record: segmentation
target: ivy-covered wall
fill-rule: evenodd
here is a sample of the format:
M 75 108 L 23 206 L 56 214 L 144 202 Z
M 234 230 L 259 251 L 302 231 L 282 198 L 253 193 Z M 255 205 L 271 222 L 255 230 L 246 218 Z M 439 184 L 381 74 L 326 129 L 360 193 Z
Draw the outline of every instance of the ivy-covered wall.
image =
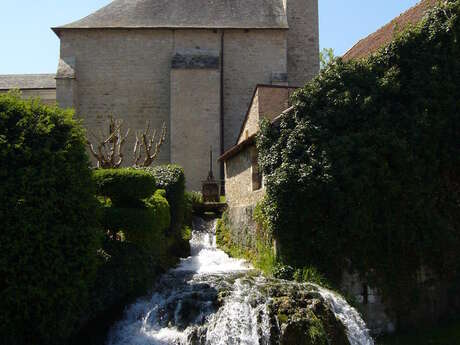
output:
M 344 269 L 358 273 L 362 280 L 378 290 L 400 326 L 430 320 L 433 315 L 444 316 L 460 305 L 457 297 L 460 285 L 460 258 L 458 250 L 460 242 L 460 46 L 460 0 L 444 1 L 419 25 L 400 33 L 392 43 L 367 60 L 345 62 L 337 59 L 294 96 L 294 111 L 283 117 L 278 129 L 265 122 L 258 139 L 259 159 L 266 178 L 267 197 L 266 210 L 272 233 L 279 243 L 281 261 L 295 267 L 314 265 L 338 286 Z M 428 281 L 419 278 L 422 271 L 431 273 Z M 433 286 L 437 294 L 426 295 Z

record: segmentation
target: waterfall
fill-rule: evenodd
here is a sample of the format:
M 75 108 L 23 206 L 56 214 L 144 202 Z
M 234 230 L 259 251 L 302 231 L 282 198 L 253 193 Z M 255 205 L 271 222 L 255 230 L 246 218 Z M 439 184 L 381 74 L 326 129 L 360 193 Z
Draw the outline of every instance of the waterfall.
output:
M 197 217 L 194 221 L 191 245 L 191 256 L 182 260 L 179 265 L 162 276 L 149 297 L 140 299 L 126 310 L 124 318 L 110 330 L 106 345 L 270 345 L 271 327 L 268 306 L 270 300 L 266 292 L 267 279 L 260 275 L 245 261 L 231 258 L 216 247 L 215 234 L 216 220 L 207 221 Z M 373 345 L 372 339 L 368 335 L 364 323 L 357 312 L 346 303 L 340 296 L 319 287 L 315 287 L 327 302 L 337 317 L 344 324 L 351 345 Z
M 346 329 L 348 339 L 351 345 L 374 345 L 374 342 L 365 323 L 358 312 L 346 302 L 344 298 L 336 293 L 327 289 L 321 287 L 315 284 L 310 284 L 317 287 L 318 290 L 321 295 L 328 304 L 337 318 L 342 322 Z

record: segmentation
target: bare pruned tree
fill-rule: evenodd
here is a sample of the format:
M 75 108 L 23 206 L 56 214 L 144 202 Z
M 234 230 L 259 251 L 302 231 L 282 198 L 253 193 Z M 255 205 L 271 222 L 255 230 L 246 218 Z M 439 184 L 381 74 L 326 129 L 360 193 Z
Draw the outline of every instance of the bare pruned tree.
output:
M 97 149 L 89 140 L 87 142 L 92 154 L 97 161 L 97 167 L 105 169 L 116 168 L 120 167 L 124 158 L 123 151 L 123 147 L 129 134 L 130 130 L 129 128 L 123 136 L 122 132 L 123 120 L 116 120 L 111 116 L 109 116 L 108 131 L 107 135 L 100 131 L 98 136 L 90 131 L 88 131 L 96 142 Z
M 139 167 L 148 167 L 154 162 L 158 155 L 160 151 L 160 149 L 166 138 L 166 125 L 167 124 L 163 123 L 161 134 L 157 140 L 157 133 L 156 128 L 151 135 L 150 121 L 147 121 L 147 127 L 145 131 L 140 131 L 136 133 L 136 140 L 133 151 L 134 159 L 134 166 Z

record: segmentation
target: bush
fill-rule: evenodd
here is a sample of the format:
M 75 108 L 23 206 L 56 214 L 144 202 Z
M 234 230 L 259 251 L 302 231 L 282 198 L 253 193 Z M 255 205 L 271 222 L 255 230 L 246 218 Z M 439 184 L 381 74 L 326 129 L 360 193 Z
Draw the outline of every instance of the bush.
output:
M 422 24 L 401 34 L 399 38 L 370 59 L 345 63 L 338 59 L 322 71 L 320 75 L 296 94 L 292 113 L 282 118 L 279 129 L 264 122 L 258 142 L 260 164 L 266 178 L 268 200 L 265 209 L 278 242 L 282 261 L 295 267 L 315 266 L 333 282 L 339 280 L 342 270 L 346 267 L 361 274 L 371 285 L 379 287 L 386 301 L 391 301 L 393 309 L 401 317 L 413 308 L 412 298 L 417 294 L 417 271 L 422 267 L 436 273 L 436 279 L 450 282 L 459 274 L 460 264 L 458 249 L 460 242 L 460 140 L 460 83 L 460 4 L 459 0 L 444 2 L 441 8 L 436 8 Z
M 175 165 L 165 165 L 149 168 L 142 168 L 146 171 L 153 175 L 156 181 L 157 188 L 166 190 L 166 197 L 170 205 L 171 217 L 171 223 L 170 234 L 171 238 L 169 249 L 169 255 L 172 257 L 185 257 L 190 255 L 190 245 L 187 239 L 183 238 L 182 234 L 184 227 L 191 224 L 191 217 L 189 205 L 186 199 L 185 192 L 185 177 L 183 169 L 179 166 Z
M 100 169 L 94 170 L 93 177 L 97 189 L 96 191 L 98 195 L 106 196 L 110 198 L 115 206 L 132 206 L 136 201 L 150 197 L 156 190 L 155 178 L 147 172 L 140 170 L 127 168 L 129 169 Z
M 96 227 L 96 204 L 88 159 L 85 148 L 86 142 L 84 131 L 74 119 L 71 111 L 43 105 L 38 101 L 22 101 L 19 94 L 11 93 L 0 96 L 0 218 L 2 229 L 0 233 L 0 336 L 2 344 L 62 344 L 76 328 L 81 317 L 86 313 L 88 305 L 88 285 L 92 280 L 96 267 L 96 254 L 99 236 Z
M 151 174 L 155 179 L 157 188 L 166 190 L 166 198 L 170 204 L 171 212 L 171 222 L 172 220 L 171 228 L 174 233 L 179 233 L 184 223 L 185 212 L 186 208 L 185 195 L 185 177 L 183 169 L 177 165 L 163 165 L 161 166 L 145 168 L 143 170 Z
M 154 285 L 155 280 L 163 270 L 159 261 L 155 254 L 137 244 L 124 241 L 116 241 L 107 237 L 104 242 L 100 257 L 100 265 L 95 283 L 91 291 L 91 312 L 92 318 L 114 306 L 125 304 L 142 295 L 150 288 Z
M 104 207 L 104 216 L 103 220 L 104 228 L 112 230 L 114 232 L 122 231 L 125 235 L 127 241 L 134 243 L 142 247 L 153 249 L 158 249 L 158 247 L 165 246 L 164 239 L 165 234 L 170 225 L 170 209 L 167 200 L 165 199 L 163 190 L 157 190 L 153 196 L 148 199 L 143 203 L 143 207 L 134 208 Z
M 201 192 L 191 191 L 193 192 L 186 192 L 186 198 L 190 200 L 192 204 L 197 204 L 195 205 L 203 204 L 203 196 Z

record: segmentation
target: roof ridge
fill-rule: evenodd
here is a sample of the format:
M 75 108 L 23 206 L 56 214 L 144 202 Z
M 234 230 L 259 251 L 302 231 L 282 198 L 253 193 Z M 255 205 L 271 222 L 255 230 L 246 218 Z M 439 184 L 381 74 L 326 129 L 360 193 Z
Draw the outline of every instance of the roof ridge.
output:
M 356 57 L 361 58 L 366 56 L 359 56 L 359 52 L 356 52 L 358 56 L 353 56 L 357 47 L 358 47 L 363 43 L 380 34 L 385 33 L 385 29 L 397 24 L 403 19 L 404 19 L 410 14 L 414 12 L 418 9 L 424 8 L 425 4 L 428 8 L 433 4 L 438 4 L 443 0 L 421 0 L 421 1 L 402 12 L 396 17 L 391 20 L 387 23 L 383 25 L 375 31 L 361 39 L 357 42 L 349 49 L 346 52 L 342 57 L 346 61 Z M 377 48 L 378 49 L 384 46 L 390 42 L 386 42 Z M 422 19 L 426 14 L 426 10 L 424 9 Z M 367 51 L 367 53 L 372 53 L 376 50 L 370 50 L 372 51 Z M 394 31 L 392 28 L 392 36 L 394 39 Z M 407 25 L 415 23 L 409 22 Z
M 117 29 L 130 28 L 134 29 L 151 28 L 198 28 L 215 29 L 219 28 L 258 29 L 288 29 L 287 16 L 282 0 L 235 0 L 229 1 L 199 0 L 195 1 L 185 0 L 115 0 L 83 18 L 65 25 L 52 28 L 58 36 L 61 30 L 74 29 Z

